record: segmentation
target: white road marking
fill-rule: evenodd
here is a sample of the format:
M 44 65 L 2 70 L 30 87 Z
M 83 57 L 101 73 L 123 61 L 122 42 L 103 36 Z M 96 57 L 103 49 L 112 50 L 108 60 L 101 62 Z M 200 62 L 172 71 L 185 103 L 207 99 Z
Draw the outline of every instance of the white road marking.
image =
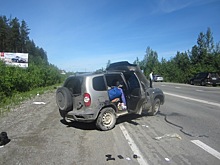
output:
M 195 90 L 200 92 L 205 90 L 197 90 Z
M 220 159 L 220 153 L 214 149 L 210 147 L 204 143 L 198 140 L 192 140 L 190 141 L 204 150 L 212 155 L 217 158 Z
M 204 100 L 197 99 L 184 96 L 174 94 L 170 93 L 164 92 L 164 94 L 176 97 L 182 98 L 187 100 L 196 101 L 202 103 L 216 106 L 220 107 L 220 104 L 218 103 L 208 101 Z
M 119 125 L 120 128 L 125 137 L 128 142 L 129 145 L 131 149 L 134 153 L 135 154 L 139 156 L 137 160 L 140 165 L 148 165 L 147 161 L 144 159 L 140 151 L 137 146 L 133 140 L 130 136 L 128 132 L 124 126 L 123 125 Z
M 33 104 L 37 104 L 38 105 L 42 104 L 45 105 L 47 103 L 43 102 L 33 102 Z

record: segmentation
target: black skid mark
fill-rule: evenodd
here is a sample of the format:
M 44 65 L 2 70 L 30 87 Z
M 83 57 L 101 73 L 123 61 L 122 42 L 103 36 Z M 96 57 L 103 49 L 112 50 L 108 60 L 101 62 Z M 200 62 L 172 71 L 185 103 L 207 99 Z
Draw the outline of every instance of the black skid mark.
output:
M 183 130 L 185 129 L 183 127 L 171 122 L 167 119 L 167 115 L 160 112 L 158 112 L 159 115 L 164 116 L 164 119 L 167 123 L 179 128 L 180 128 L 180 131 L 184 134 L 191 137 L 204 137 L 208 138 L 210 136 L 205 135 L 201 135 L 197 136 L 191 134 Z

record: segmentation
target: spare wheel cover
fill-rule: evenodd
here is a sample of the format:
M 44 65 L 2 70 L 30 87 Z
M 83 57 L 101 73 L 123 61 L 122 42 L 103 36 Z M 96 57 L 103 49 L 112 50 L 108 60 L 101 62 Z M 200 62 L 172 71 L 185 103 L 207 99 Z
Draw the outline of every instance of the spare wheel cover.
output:
M 72 97 L 68 88 L 64 87 L 61 87 L 57 89 L 56 96 L 56 101 L 58 106 L 60 110 L 68 111 L 72 109 L 73 105 L 73 102 Z

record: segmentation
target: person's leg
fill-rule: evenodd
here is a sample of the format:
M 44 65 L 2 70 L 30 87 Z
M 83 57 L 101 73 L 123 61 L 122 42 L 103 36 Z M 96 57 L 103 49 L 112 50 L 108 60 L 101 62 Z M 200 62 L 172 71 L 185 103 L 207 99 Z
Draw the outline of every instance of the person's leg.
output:
M 150 78 L 150 88 L 152 88 L 152 80 Z
M 122 102 L 126 105 L 126 101 L 123 90 L 120 88 L 119 88 L 121 92 L 121 98 Z

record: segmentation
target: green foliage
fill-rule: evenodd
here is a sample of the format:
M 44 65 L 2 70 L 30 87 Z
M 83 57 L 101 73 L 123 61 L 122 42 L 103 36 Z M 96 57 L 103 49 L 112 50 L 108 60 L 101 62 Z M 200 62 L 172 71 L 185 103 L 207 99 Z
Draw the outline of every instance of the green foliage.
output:
M 215 47 L 213 36 L 210 28 L 208 28 L 206 33 L 201 32 L 198 37 L 197 44 L 192 47 L 191 51 L 185 52 L 177 52 L 174 58 L 167 60 L 163 58 L 160 62 L 158 59 L 157 51 L 153 51 L 149 46 L 147 49 L 146 54 L 141 62 L 138 58 L 133 62 L 139 65 L 142 70 L 143 70 L 147 78 L 150 73 L 152 69 L 155 74 L 159 74 L 163 76 L 165 81 L 183 83 L 187 83 L 190 78 L 194 75 L 199 72 L 211 71 L 220 73 L 220 42 L 218 42 Z
M 28 68 L 21 68 L 17 67 L 7 66 L 1 61 L 0 62 L 0 91 L 0 103 L 4 102 L 4 98 L 6 97 L 10 97 L 16 93 L 26 92 L 32 90 L 36 88 L 50 86 L 54 84 L 57 84 L 62 82 L 64 78 L 64 76 L 60 74 L 59 70 L 54 66 L 50 64 L 51 65 L 47 65 L 43 64 L 41 66 L 33 64 L 30 64 Z
M 152 50 L 150 47 L 147 47 L 145 56 L 143 61 L 141 63 L 140 61 L 140 66 L 142 70 L 143 70 L 145 74 L 151 74 L 149 73 L 155 69 L 156 68 L 153 68 L 159 64 L 157 52 Z
M 15 106 L 19 104 L 23 101 L 28 99 L 32 99 L 32 98 L 37 96 L 39 93 L 39 95 L 50 92 L 54 92 L 54 90 L 61 84 L 55 84 L 55 85 L 44 87 L 42 87 L 36 88 L 30 91 L 19 93 L 15 93 L 10 97 L 6 97 L 4 98 L 4 102 L 0 102 L 0 117 L 4 115 L 8 112 Z
M 111 62 L 109 59 L 106 65 L 106 70 L 108 68 Z
M 29 91 L 33 90 L 37 88 L 42 88 L 56 84 L 60 83 L 64 80 L 65 76 L 61 74 L 59 69 L 55 65 L 49 64 L 46 52 L 43 49 L 36 46 L 33 40 L 31 42 L 29 39 L 29 29 L 25 21 L 22 20 L 21 25 L 17 18 L 12 19 L 8 20 L 5 16 L 0 16 L 0 52 L 17 52 L 21 53 L 24 52 L 29 54 L 29 58 L 28 60 L 29 64 L 29 68 L 22 68 L 13 66 L 9 66 L 5 64 L 0 60 L 0 107 L 6 103 L 9 97 L 11 98 L 20 93 L 25 93 Z

